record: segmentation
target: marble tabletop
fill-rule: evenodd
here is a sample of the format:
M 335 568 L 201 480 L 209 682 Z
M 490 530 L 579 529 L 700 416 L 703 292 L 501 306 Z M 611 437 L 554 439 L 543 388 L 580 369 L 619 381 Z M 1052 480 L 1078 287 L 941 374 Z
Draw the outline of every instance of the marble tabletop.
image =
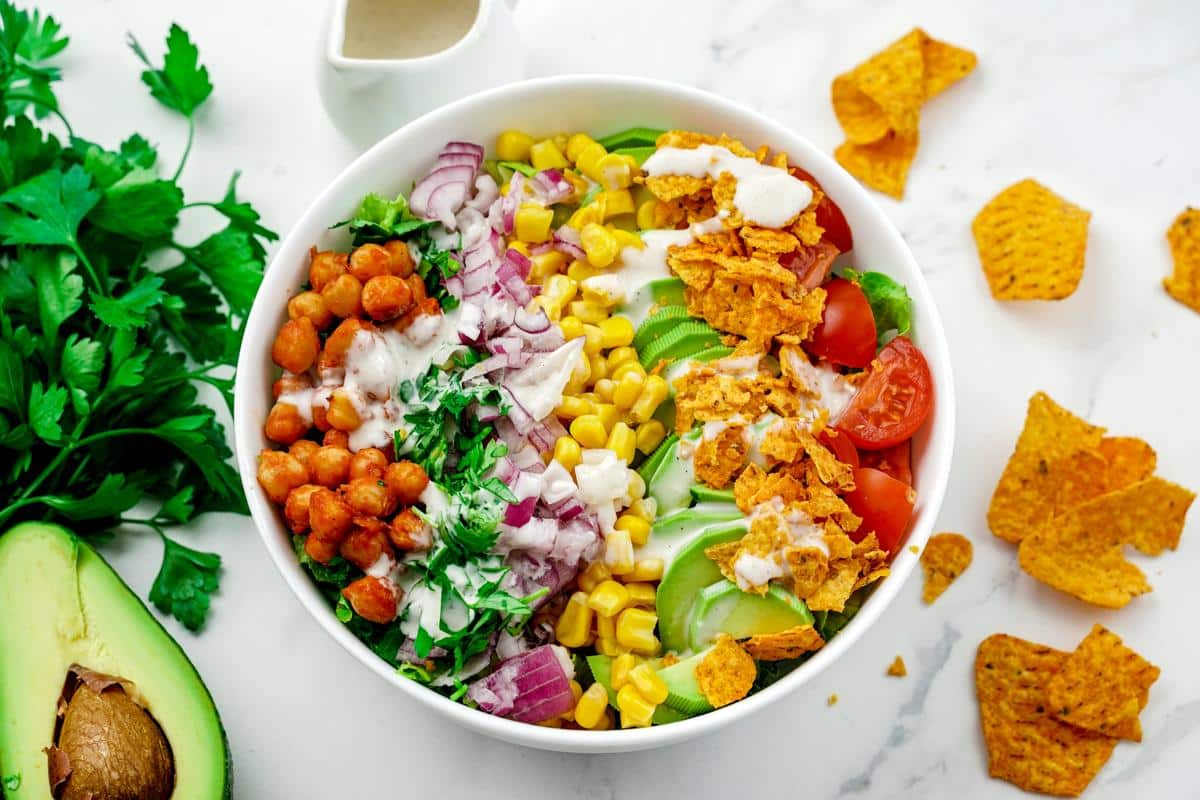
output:
M 917 576 L 849 655 L 792 696 L 719 734 L 661 751 L 612 756 L 571 756 L 527 750 L 465 732 L 395 692 L 333 643 L 296 601 L 270 563 L 248 518 L 209 516 L 180 538 L 223 555 L 226 566 L 208 629 L 198 638 L 167 621 L 203 673 L 223 714 L 234 756 L 238 798 L 341 798 L 374 796 L 626 798 L 768 796 L 916 798 L 1016 797 L 1017 789 L 989 778 L 973 690 L 972 665 L 978 641 L 999 630 L 1068 650 L 1099 620 L 1164 670 L 1142 717 L 1145 741 L 1121 744 L 1087 793 L 1089 798 L 1194 797 L 1200 736 L 1200 657 L 1192 615 L 1200 609 L 1200 512 L 1193 512 L 1180 549 L 1142 562 L 1155 591 L 1114 612 L 1087 607 L 1036 582 L 1018 570 L 1013 547 L 989 535 L 984 516 L 988 498 L 1020 427 L 1027 398 L 1038 388 L 1115 433 L 1141 435 L 1158 449 L 1160 475 L 1200 488 L 1200 436 L 1196 428 L 1200 316 L 1167 298 L 1159 285 L 1170 261 L 1163 232 L 1179 210 L 1200 203 L 1200 4 L 1176 2 L 1004 2 L 843 0 L 837 3 L 705 0 L 683 2 L 518 0 L 515 13 L 530 76 L 592 71 L 640 74 L 683 82 L 728 96 L 778 118 L 829 151 L 841 140 L 828 100 L 829 79 L 915 26 L 980 54 L 977 72 L 924 109 L 921 146 L 903 203 L 876 196 L 912 247 L 938 302 L 952 348 L 960 413 L 954 471 L 938 528 L 965 532 L 975 543 L 975 564 L 934 607 L 922 606 Z M 183 145 L 184 127 L 149 100 L 123 41 L 128 30 L 156 49 L 171 20 L 191 31 L 212 74 L 215 97 L 202 116 L 185 186 L 195 196 L 220 194 L 232 168 L 245 170 L 241 186 L 275 229 L 286 230 L 320 189 L 359 152 L 325 118 L 315 87 L 315 55 L 324 2 L 269 0 L 43 0 L 72 36 L 60 95 L 77 129 L 110 146 L 137 128 L 170 153 Z M 1030 175 L 1093 212 L 1085 277 L 1076 295 L 1059 304 L 1000 304 L 990 300 L 969 232 L 971 217 L 997 190 Z M 144 597 L 159 561 L 154 539 L 134 533 L 104 551 Z M 906 679 L 884 676 L 897 653 L 909 664 Z

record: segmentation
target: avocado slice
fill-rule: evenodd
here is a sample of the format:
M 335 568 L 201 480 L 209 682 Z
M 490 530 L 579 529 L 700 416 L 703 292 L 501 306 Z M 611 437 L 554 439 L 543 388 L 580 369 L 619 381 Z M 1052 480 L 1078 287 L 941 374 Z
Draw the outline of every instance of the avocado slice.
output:
M 211 800 L 232 795 L 228 743 L 212 698 L 187 656 L 135 595 L 93 549 L 59 526 L 25 522 L 0 535 L 0 694 L 0 776 L 20 775 L 19 787 L 5 789 L 7 800 L 51 800 L 46 749 L 56 743 L 56 707 L 72 664 L 132 683 L 129 693 L 116 688 L 94 692 L 77 689 L 69 704 L 59 744 L 76 763 L 97 759 L 102 747 L 144 754 L 147 740 L 127 734 L 88 748 L 98 738 L 92 735 L 67 743 L 67 732 L 73 712 L 94 723 L 99 712 L 76 710 L 76 698 L 91 703 L 118 692 L 122 717 L 113 712 L 107 719 L 135 719 L 146 729 L 143 713 L 149 713 L 167 744 L 174 774 L 173 800 Z
M 692 540 L 708 531 L 738 526 L 745 530 L 748 526 L 747 520 L 735 506 L 723 503 L 705 503 L 672 512 L 656 520 L 647 543 L 636 549 L 637 559 L 660 558 L 669 565 Z
M 697 320 L 688 319 L 673 322 L 671 329 L 652 341 L 639 351 L 640 362 L 648 372 L 662 361 L 670 363 L 690 356 L 701 351 L 721 344 L 720 334 L 705 322 Z
M 742 591 L 735 583 L 724 578 L 700 591 L 693 607 L 688 626 L 688 638 L 691 649 L 696 650 L 709 646 L 721 632 L 740 639 L 755 635 L 775 633 L 813 622 L 813 618 L 804 602 L 780 586 L 771 583 L 765 595 Z
M 740 521 L 706 530 L 680 549 L 667 567 L 657 590 L 656 605 L 659 617 L 659 633 L 664 649 L 682 653 L 689 649 L 687 632 L 689 616 L 700 590 L 722 579 L 720 569 L 703 553 L 707 547 L 740 539 L 746 533 L 746 522 Z
M 683 435 L 662 458 L 651 477 L 646 481 L 647 485 L 646 494 L 656 500 L 659 514 L 663 514 L 688 505 L 691 499 L 690 488 L 695 482 L 694 463 L 691 457 L 684 458 L 679 456 L 680 443 L 686 443 L 690 446 L 694 446 L 701 436 L 701 431 L 697 429 Z
M 703 484 L 695 484 L 690 490 L 693 498 L 699 503 L 709 502 L 718 503 L 735 503 L 734 491 L 731 489 L 716 489 Z
M 595 681 L 603 686 L 606 690 L 610 707 L 617 710 L 617 692 L 611 686 L 611 671 L 612 657 L 600 654 L 587 656 L 588 666 Z M 694 715 L 681 712 L 665 703 L 656 707 L 652 720 L 655 725 L 666 724 L 682 720 Z M 648 662 L 657 669 L 658 659 Z M 662 676 L 665 670 L 660 670 L 658 675 Z
M 665 438 L 637 469 L 640 476 L 647 482 L 651 479 L 663 460 L 672 454 L 679 439 L 678 435 L 672 434 Z
M 621 148 L 654 146 L 661 135 L 667 131 L 641 126 L 637 126 L 620 131 L 598 139 L 597 142 L 610 152 Z
M 664 305 L 646 318 L 636 330 L 632 344 L 639 353 L 647 347 L 650 343 L 671 330 L 682 320 L 691 319 L 688 310 L 682 305 Z
M 655 279 L 636 287 L 630 287 L 626 301 L 616 308 L 615 313 L 630 319 L 636 330 L 652 311 L 665 306 L 684 306 L 686 285 L 680 279 L 672 277 Z
M 665 705 L 686 716 L 692 716 L 712 710 L 712 706 L 699 688 L 695 675 L 696 668 L 712 648 L 706 649 L 688 657 L 670 666 L 658 670 L 658 675 L 667 686 L 669 693 Z

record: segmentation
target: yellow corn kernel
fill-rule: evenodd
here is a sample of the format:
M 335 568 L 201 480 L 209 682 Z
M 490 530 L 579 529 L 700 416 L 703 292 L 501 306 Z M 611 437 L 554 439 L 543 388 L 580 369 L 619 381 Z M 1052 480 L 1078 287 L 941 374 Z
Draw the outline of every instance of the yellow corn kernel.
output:
M 541 205 L 530 203 L 523 203 L 516 212 L 514 229 L 516 238 L 522 242 L 535 243 L 546 242 L 550 237 L 550 229 L 553 218 L 553 210 Z
M 651 419 L 637 426 L 637 449 L 644 454 L 649 455 L 661 444 L 666 434 L 665 426 L 661 421 Z
M 646 485 L 644 479 L 635 471 L 630 471 L 630 475 L 629 482 L 627 486 L 627 492 L 631 499 L 636 500 L 644 496 L 646 489 Z
M 573 191 L 572 196 L 565 198 L 564 202 L 577 202 L 590 189 L 590 182 L 573 170 L 566 169 L 562 171 L 564 179 L 571 184 Z
M 599 324 L 603 337 L 603 347 L 607 349 L 628 346 L 633 342 L 634 328 L 632 323 L 628 318 L 618 316 L 602 320 Z
M 583 447 L 591 449 L 603 448 L 608 434 L 600 417 L 595 414 L 585 414 L 572 421 L 569 427 L 570 433 L 579 443 Z
M 565 151 L 567 158 L 572 162 L 576 162 L 583 149 L 589 145 L 596 143 L 588 134 L 580 132 L 569 136 Z
M 632 194 L 628 189 L 616 189 L 602 192 L 605 199 L 604 215 L 606 220 L 619 215 L 634 213 L 634 204 Z
M 589 356 L 589 365 L 591 370 L 590 379 L 594 382 L 607 379 L 607 371 L 608 373 L 607 363 L 602 353 L 596 353 Z
M 620 710 L 622 727 L 648 727 L 651 723 L 656 705 L 645 699 L 632 683 L 627 683 L 618 691 L 617 705 Z
M 602 615 L 596 616 L 597 640 L 607 639 L 616 644 L 616 621 L 615 617 L 606 617 Z
M 619 421 L 620 417 L 620 411 L 612 404 L 597 403 L 595 406 L 595 413 L 601 421 L 604 426 L 606 433 L 611 432 Z
M 592 402 L 583 396 L 564 396 L 560 404 L 556 410 L 556 414 L 560 417 L 571 419 L 576 418 L 585 414 L 594 413 L 594 407 Z M 564 439 L 570 437 L 560 437 L 560 442 Z
M 613 575 L 624 575 L 633 570 L 634 562 L 633 543 L 630 534 L 627 530 L 617 529 L 605 535 L 605 556 L 604 561 Z M 617 641 L 621 641 L 619 635 Z
M 578 698 L 574 711 L 574 721 L 585 729 L 595 729 L 606 715 L 608 703 L 608 693 L 604 686 L 598 682 L 593 684 Z
M 575 163 L 580 172 L 595 181 L 600 182 L 601 177 L 598 167 L 600 161 L 607 156 L 607 150 L 596 141 L 583 146 L 578 152 Z
M 567 647 L 583 647 L 589 640 L 594 613 L 587 603 L 588 595 L 581 591 L 574 593 L 569 600 L 555 627 L 556 638 L 558 642 Z
M 583 260 L 576 260 L 569 265 L 566 273 L 568 277 L 582 284 L 589 278 L 602 274 L 603 273 Z
M 620 228 L 614 228 L 613 233 L 621 249 L 628 248 L 633 248 L 639 250 L 644 249 L 645 243 L 641 236 L 631 231 Z
M 644 380 L 646 377 L 646 371 L 637 360 L 623 363 L 615 369 L 610 377 L 619 382 L 627 373 L 638 373 Z
M 567 262 L 565 254 L 555 251 L 551 251 L 531 258 L 532 265 L 530 275 L 532 279 L 536 277 L 543 284 L 543 290 L 540 296 L 552 295 L 563 306 L 573 298 L 578 289 L 578 283 L 560 272 Z M 549 259 L 553 255 L 558 255 L 559 259 Z
M 554 717 L 534 723 L 539 726 L 551 728 L 561 728 L 563 724 L 563 721 L 561 717 Z
M 610 371 L 615 369 L 621 365 L 632 361 L 636 362 L 638 358 L 635 348 L 627 346 L 621 346 L 613 349 L 609 352 L 607 358 Z
M 565 154 L 569 138 L 568 134 L 564 132 L 556 133 L 552 138 L 552 140 L 559 151 Z
M 656 589 L 652 584 L 644 582 L 638 581 L 636 582 L 626 583 L 625 586 L 629 593 L 631 606 L 648 606 L 652 608 L 656 606 Z
M 529 257 L 530 252 L 528 244 L 526 242 L 513 240 L 514 241 L 509 242 L 506 249 L 514 250 L 524 256 Z
M 569 686 L 573 699 L 574 704 L 572 708 L 560 715 L 559 719 L 568 722 L 575 722 L 575 708 L 584 693 L 581 684 L 575 680 L 570 680 Z
M 601 616 L 610 618 L 614 617 L 629 604 L 629 594 L 623 585 L 610 579 L 601 583 L 590 593 L 588 601 L 589 607 Z
M 616 422 L 612 427 L 606 444 L 607 448 L 615 453 L 617 457 L 627 464 L 632 461 L 636 450 L 636 435 L 633 430 L 623 422 Z
M 602 349 L 602 334 L 598 326 L 585 323 L 583 327 L 585 342 L 583 350 L 586 355 L 590 356 L 599 353 Z
M 571 315 L 575 316 L 586 323 L 597 324 L 608 318 L 608 312 L 604 305 L 590 300 L 577 300 L 569 303 L 569 310 Z
M 562 168 L 570 166 L 564 155 L 552 139 L 547 139 L 533 144 L 530 149 L 529 160 L 533 167 L 539 171 L 552 168 Z
M 595 648 L 598 653 L 614 658 L 630 651 L 615 640 L 615 632 L 613 638 L 597 638 L 595 644 Z M 598 619 L 604 619 L 599 616 Z
M 604 731 L 611 730 L 614 724 L 613 713 L 609 710 L 606 709 L 600 718 L 598 722 L 592 729 L 598 731 Z
M 636 422 L 641 423 L 647 422 L 668 395 L 668 386 L 666 380 L 657 374 L 646 377 L 646 382 L 642 392 L 635 404 L 630 408 L 631 415 Z
M 611 573 L 603 560 L 598 560 L 590 563 L 587 568 L 580 573 L 578 580 L 579 587 L 585 592 L 591 593 L 599 584 L 607 580 L 611 577 Z
M 654 655 L 659 651 L 660 643 L 654 635 L 654 629 L 658 620 L 657 614 L 641 608 L 627 608 L 618 615 L 617 628 L 617 639 L 618 643 L 636 653 L 647 655 Z
M 551 250 L 536 256 L 530 256 L 531 266 L 528 281 L 532 283 L 540 284 L 544 286 L 549 278 L 560 273 L 566 264 L 566 255 L 558 251 Z M 557 256 L 562 258 L 553 258 Z
M 630 409 L 642 394 L 646 380 L 645 376 L 635 371 L 625 371 L 615 383 L 613 398 L 613 402 L 619 409 L 626 410 Z M 612 374 L 616 375 L 621 372 L 621 367 Z
M 530 150 L 534 142 L 533 138 L 525 132 L 516 130 L 506 130 L 497 137 L 496 146 L 496 153 L 499 160 L 510 161 L 526 161 L 530 155 Z
M 629 161 L 620 155 L 614 154 L 608 154 L 597 161 L 595 167 L 598 177 L 593 177 L 610 191 L 629 187 L 632 183 L 632 172 Z
M 627 513 L 649 522 L 653 522 L 656 516 L 656 501 L 652 498 L 644 498 L 636 500 L 628 507 Z
M 569 472 L 573 472 L 574 468 L 580 463 L 582 454 L 580 444 L 570 436 L 561 436 L 556 441 L 552 457 L 565 469 Z
M 570 340 L 584 336 L 584 328 L 582 320 L 569 316 L 561 319 L 559 323 L 560 329 L 565 339 Z
M 561 316 L 561 308 L 550 298 L 539 295 L 531 300 L 529 306 L 530 310 L 542 309 L 546 314 L 548 319 L 552 322 L 558 321 Z
M 639 546 L 645 545 L 650 535 L 651 526 L 648 521 L 639 516 L 627 512 L 619 515 L 614 525 L 617 531 L 622 531 L 628 534 L 632 544 Z M 632 571 L 634 565 L 630 564 L 630 568 L 625 574 Z
M 580 232 L 581 244 L 587 256 L 588 262 L 594 266 L 602 268 L 610 265 L 615 259 L 619 250 L 619 246 L 615 237 L 610 230 L 596 223 L 588 223 Z
M 641 204 L 638 208 L 636 214 L 636 220 L 638 228 L 644 230 L 654 229 L 655 225 L 655 211 L 658 201 L 652 199 Z
M 632 669 L 629 674 L 629 681 L 638 691 L 645 700 L 656 705 L 665 702 L 669 694 L 668 687 L 649 664 L 642 663 Z
M 636 561 L 632 572 L 625 576 L 625 580 L 638 582 L 641 581 L 657 581 L 661 579 L 664 571 L 664 561 L 660 558 L 650 558 Z
M 587 280 L 580 286 L 584 299 L 594 302 L 608 309 L 624 298 L 624 289 L 620 286 L 619 277 L 614 280 L 605 281 Z
M 568 218 L 567 225 L 580 231 L 588 224 L 598 224 L 604 222 L 605 199 L 599 195 L 587 205 L 580 207 Z
M 634 669 L 637 664 L 637 659 L 633 654 L 627 652 L 615 658 L 611 664 L 610 673 L 610 682 L 613 690 L 618 691 L 628 683 L 630 672 Z
M 613 390 L 616 384 L 610 379 L 606 378 L 596 379 L 592 389 L 600 402 L 611 403 L 613 396 Z

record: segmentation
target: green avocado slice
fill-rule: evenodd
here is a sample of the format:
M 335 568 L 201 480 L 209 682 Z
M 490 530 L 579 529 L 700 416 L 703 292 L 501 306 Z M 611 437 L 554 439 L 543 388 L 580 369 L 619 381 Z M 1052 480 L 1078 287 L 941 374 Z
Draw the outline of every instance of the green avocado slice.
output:
M 647 147 L 656 145 L 658 138 L 667 131 L 641 126 L 637 126 L 620 131 L 601 138 L 596 141 L 610 152 L 618 149 L 634 147 Z
M 695 484 L 690 490 L 693 498 L 699 503 L 711 502 L 716 503 L 735 503 L 735 498 L 734 493 L 732 489 L 716 489 L 703 484 Z
M 738 639 L 756 635 L 775 633 L 813 622 L 813 618 L 804 602 L 790 592 L 775 584 L 770 584 L 765 595 L 742 591 L 732 582 L 723 578 L 699 592 L 692 610 L 688 627 L 688 638 L 691 649 L 697 650 L 710 646 L 719 634 L 724 633 Z
M 663 460 L 672 454 L 679 439 L 678 434 L 672 434 L 665 439 L 658 446 L 637 469 L 640 476 L 647 482 L 652 478 Z
M 666 305 L 648 316 L 636 330 L 632 344 L 639 353 L 658 338 L 668 332 L 682 320 L 689 319 L 688 309 L 681 305 Z
M 701 691 L 696 680 L 695 673 L 696 668 L 712 648 L 707 648 L 672 665 L 658 670 L 658 675 L 666 685 L 669 693 L 665 705 L 687 716 L 692 716 L 712 710 L 713 707 Z
M 659 634 L 665 650 L 683 652 L 688 650 L 688 621 L 693 605 L 702 589 L 722 579 L 721 571 L 705 554 L 705 548 L 739 539 L 747 533 L 745 521 L 734 521 L 725 526 L 716 526 L 698 535 L 678 551 L 666 569 L 657 591 L 656 604 L 659 617 Z
M 693 458 L 681 458 L 678 453 L 680 442 L 686 442 L 693 445 L 700 439 L 701 432 L 698 428 L 687 433 L 676 442 L 660 461 L 651 477 L 646 481 L 647 487 L 646 494 L 656 500 L 658 513 L 663 514 L 688 505 L 691 499 L 690 488 L 695 482 Z
M 705 322 L 690 319 L 674 321 L 670 330 L 660 335 L 639 352 L 640 362 L 648 372 L 662 361 L 671 362 L 686 358 L 695 353 L 721 344 L 720 334 Z
M 20 775 L 19 786 L 5 789 L 6 800 L 51 800 L 45 749 L 54 744 L 57 705 L 69 667 L 75 664 L 133 683 L 132 698 L 154 718 L 169 746 L 174 766 L 173 800 L 217 800 L 232 795 L 228 744 L 217 711 L 208 690 L 184 652 L 133 593 L 95 551 L 61 526 L 25 522 L 0 535 L 0 777 Z

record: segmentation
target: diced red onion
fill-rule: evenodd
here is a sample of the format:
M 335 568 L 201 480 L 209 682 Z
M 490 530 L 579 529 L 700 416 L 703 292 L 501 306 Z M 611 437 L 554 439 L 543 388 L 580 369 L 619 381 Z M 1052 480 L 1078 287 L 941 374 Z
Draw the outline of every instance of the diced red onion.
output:
M 560 171 L 552 168 L 536 173 L 529 182 L 534 189 L 536 199 L 540 200 L 543 204 L 548 206 L 563 201 L 574 192 L 574 187 L 565 179 Z
M 524 309 L 518 309 L 514 318 L 515 327 L 528 334 L 543 334 L 551 329 L 551 323 L 544 310 L 539 308 L 531 312 Z
M 555 249 L 553 241 L 546 241 L 531 246 L 529 249 L 531 256 L 540 256 Z
M 485 173 L 477 176 L 475 183 L 475 196 L 466 204 L 485 214 L 490 207 L 500 195 L 498 187 L 492 176 Z
M 528 497 L 515 504 L 509 504 L 504 515 L 504 524 L 516 527 L 522 526 L 531 521 L 537 501 L 537 497 Z
M 482 422 L 493 422 L 501 416 L 499 407 L 492 405 L 480 405 L 475 408 L 476 418 Z
M 554 248 L 575 259 L 584 259 L 586 254 L 582 247 L 579 232 L 564 223 L 553 234 Z
M 504 260 L 512 264 L 516 269 L 522 280 L 528 279 L 532 264 L 529 258 L 515 249 L 509 248 L 504 255 Z
M 449 230 L 455 230 L 457 225 L 455 214 L 462 206 L 469 194 L 469 183 L 463 183 L 446 181 L 435 185 L 428 194 L 424 214 L 425 218 L 438 220 Z M 445 170 L 455 170 L 466 169 L 462 167 L 446 167 Z

